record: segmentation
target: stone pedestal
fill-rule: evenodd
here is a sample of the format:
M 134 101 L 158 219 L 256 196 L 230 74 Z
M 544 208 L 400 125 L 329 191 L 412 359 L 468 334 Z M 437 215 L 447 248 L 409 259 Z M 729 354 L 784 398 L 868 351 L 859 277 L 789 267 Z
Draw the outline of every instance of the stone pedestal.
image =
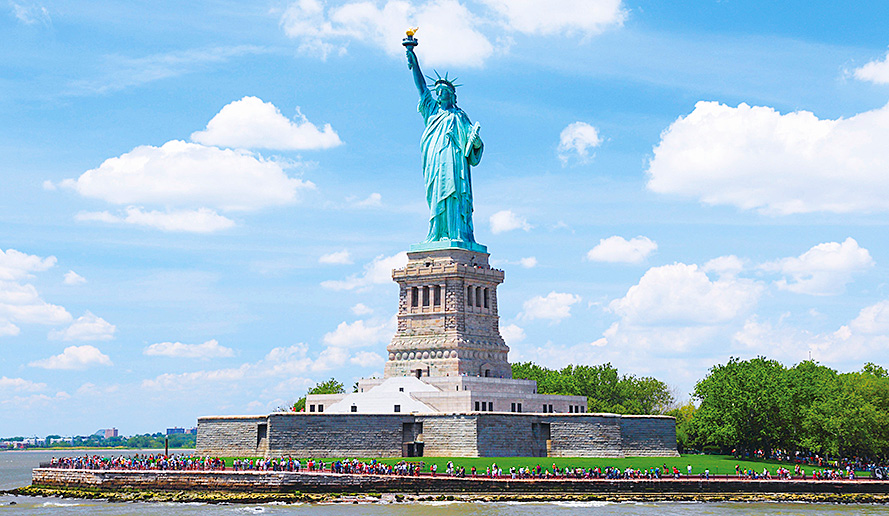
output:
M 388 358 L 384 372 L 385 377 L 410 375 L 420 377 L 471 376 L 511 378 L 511 367 L 507 360 L 508 348 L 500 334 L 496 288 L 504 279 L 504 272 L 490 267 L 487 253 L 457 248 L 414 250 L 408 253 L 409 262 L 404 268 L 393 270 L 392 277 L 400 286 L 397 332 L 387 348 Z

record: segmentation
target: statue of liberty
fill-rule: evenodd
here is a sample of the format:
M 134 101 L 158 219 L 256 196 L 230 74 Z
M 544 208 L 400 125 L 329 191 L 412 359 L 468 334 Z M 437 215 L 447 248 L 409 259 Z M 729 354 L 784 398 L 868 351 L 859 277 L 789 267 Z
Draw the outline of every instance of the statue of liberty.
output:
M 425 128 L 421 140 L 426 197 L 430 211 L 428 235 L 423 243 L 412 247 L 423 248 L 459 247 L 485 252 L 485 247 L 475 243 L 472 220 L 473 207 L 470 168 L 480 162 L 484 147 L 479 134 L 480 125 L 471 123 L 464 111 L 456 105 L 456 84 L 445 74 L 443 78 L 436 73 L 436 78 L 429 87 L 420 69 L 414 49 L 417 40 L 413 38 L 413 30 L 403 42 L 406 48 L 408 67 L 411 71 L 420 97 L 418 110 L 425 120 Z M 437 98 L 433 97 L 430 87 L 434 90 Z

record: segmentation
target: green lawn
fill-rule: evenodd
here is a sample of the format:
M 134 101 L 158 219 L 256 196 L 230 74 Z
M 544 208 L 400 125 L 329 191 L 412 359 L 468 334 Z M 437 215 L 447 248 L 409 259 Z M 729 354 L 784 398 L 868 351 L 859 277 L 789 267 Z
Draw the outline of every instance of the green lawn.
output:
M 736 464 L 743 470 L 750 469 L 760 473 L 767 468 L 773 476 L 780 466 L 793 470 L 794 464 L 786 462 L 738 460 L 730 456 L 710 455 L 684 455 L 680 457 L 583 458 L 541 457 L 489 457 L 477 458 L 455 457 L 383 458 L 375 460 L 388 464 L 395 464 L 404 460 L 424 463 L 426 472 L 431 464 L 438 464 L 438 473 L 444 473 L 448 461 L 452 461 L 456 467 L 465 467 L 468 473 L 473 465 L 484 474 L 485 468 L 495 463 L 506 472 L 511 467 L 522 467 L 535 468 L 538 464 L 543 468 L 551 468 L 553 464 L 563 470 L 566 466 L 586 468 L 599 467 L 603 469 L 607 467 L 643 469 L 666 466 L 671 469 L 676 466 L 685 476 L 688 464 L 692 466 L 692 475 L 699 475 L 709 468 L 711 475 L 734 475 Z M 815 468 L 809 465 L 802 465 L 805 472 L 809 477 Z M 326 457 L 323 462 L 329 463 L 339 459 Z M 226 458 L 226 466 L 231 466 L 233 458 Z M 858 476 L 867 476 L 870 474 L 858 472 Z M 358 458 L 364 462 L 374 459 Z

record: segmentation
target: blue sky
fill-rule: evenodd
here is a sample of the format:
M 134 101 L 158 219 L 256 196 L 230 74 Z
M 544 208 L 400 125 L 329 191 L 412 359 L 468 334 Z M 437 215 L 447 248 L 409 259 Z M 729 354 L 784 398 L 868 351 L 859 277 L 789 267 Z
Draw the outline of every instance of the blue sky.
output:
M 507 275 L 500 291 L 501 326 L 514 362 L 531 360 L 550 367 L 611 362 L 623 373 L 664 379 L 683 400 L 709 367 L 733 357 L 769 356 L 790 365 L 810 357 L 843 372 L 886 361 L 889 344 L 886 220 L 889 203 L 889 66 L 887 58 L 889 6 L 879 3 L 567 0 L 555 4 L 493 0 L 230 2 L 39 2 L 12 0 L 0 5 L 0 113 L 0 229 L 0 435 L 87 433 L 113 425 L 127 435 L 193 424 L 200 415 L 262 413 L 293 401 L 315 383 L 334 376 L 346 383 L 381 372 L 398 296 L 388 270 L 402 264 L 407 246 L 425 237 L 426 221 L 418 144 L 423 125 L 400 40 L 407 25 L 417 25 L 421 66 L 459 76 L 458 103 L 482 128 L 486 154 L 474 173 L 476 236 Z

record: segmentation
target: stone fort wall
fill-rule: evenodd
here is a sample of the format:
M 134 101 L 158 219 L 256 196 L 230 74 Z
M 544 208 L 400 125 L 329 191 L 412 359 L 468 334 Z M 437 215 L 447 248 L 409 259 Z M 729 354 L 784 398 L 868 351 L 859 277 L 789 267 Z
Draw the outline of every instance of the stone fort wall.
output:
M 210 456 L 375 457 L 402 457 L 406 443 L 423 442 L 425 456 L 463 456 L 467 457 L 534 456 L 616 457 L 631 456 L 677 456 L 674 418 L 666 416 L 625 416 L 610 414 L 543 414 L 499 413 L 433 414 L 338 414 L 275 413 L 267 416 L 206 417 L 198 419 L 197 454 Z

